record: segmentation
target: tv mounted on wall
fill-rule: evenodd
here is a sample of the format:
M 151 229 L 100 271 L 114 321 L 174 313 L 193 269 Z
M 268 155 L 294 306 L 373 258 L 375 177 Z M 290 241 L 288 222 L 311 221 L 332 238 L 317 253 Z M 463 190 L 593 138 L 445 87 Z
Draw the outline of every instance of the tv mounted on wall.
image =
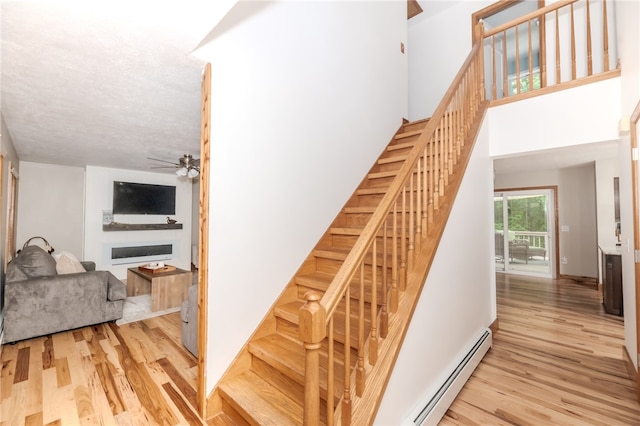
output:
M 118 181 L 114 181 L 113 188 L 113 214 L 130 214 L 153 215 L 174 215 L 176 202 L 176 186 L 148 184 Z

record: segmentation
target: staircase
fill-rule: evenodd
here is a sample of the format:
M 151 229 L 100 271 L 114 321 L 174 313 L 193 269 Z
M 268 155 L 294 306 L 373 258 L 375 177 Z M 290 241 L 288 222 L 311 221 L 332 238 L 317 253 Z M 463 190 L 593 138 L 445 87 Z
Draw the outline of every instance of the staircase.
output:
M 218 423 L 239 425 L 368 424 L 372 422 L 427 274 L 459 185 L 486 107 L 481 74 L 482 52 L 476 45 L 432 118 L 403 124 L 349 200 L 283 291 L 280 297 L 220 381 L 209 401 Z

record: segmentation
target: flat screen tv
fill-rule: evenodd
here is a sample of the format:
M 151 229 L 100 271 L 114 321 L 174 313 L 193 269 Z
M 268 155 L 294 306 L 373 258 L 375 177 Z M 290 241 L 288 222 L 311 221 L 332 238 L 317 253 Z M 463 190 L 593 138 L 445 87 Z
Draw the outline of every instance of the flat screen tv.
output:
M 148 184 L 118 181 L 114 181 L 113 186 L 113 214 L 129 214 L 152 215 L 174 215 L 176 202 L 176 186 Z

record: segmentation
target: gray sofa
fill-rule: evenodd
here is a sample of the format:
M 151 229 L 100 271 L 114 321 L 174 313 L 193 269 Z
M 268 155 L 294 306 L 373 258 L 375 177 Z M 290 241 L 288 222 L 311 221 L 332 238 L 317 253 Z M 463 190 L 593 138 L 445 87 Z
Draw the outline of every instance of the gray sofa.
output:
M 115 320 L 122 317 L 124 301 L 126 297 L 126 286 L 108 271 L 95 271 L 95 262 L 81 262 L 86 272 L 58 274 L 56 270 L 56 260 L 39 246 L 26 246 L 8 265 L 5 280 L 5 314 L 4 319 L 5 329 L 4 342 L 6 343 Z

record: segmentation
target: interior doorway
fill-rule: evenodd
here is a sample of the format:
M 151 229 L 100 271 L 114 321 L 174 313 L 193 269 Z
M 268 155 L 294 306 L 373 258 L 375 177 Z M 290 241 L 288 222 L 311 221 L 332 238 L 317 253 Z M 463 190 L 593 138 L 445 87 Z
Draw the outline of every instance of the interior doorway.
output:
M 496 271 L 501 272 L 552 278 L 556 278 L 556 227 L 557 219 L 555 213 L 556 209 L 555 188 L 537 188 L 535 189 L 503 190 L 494 193 L 494 226 L 495 248 L 495 263 Z

